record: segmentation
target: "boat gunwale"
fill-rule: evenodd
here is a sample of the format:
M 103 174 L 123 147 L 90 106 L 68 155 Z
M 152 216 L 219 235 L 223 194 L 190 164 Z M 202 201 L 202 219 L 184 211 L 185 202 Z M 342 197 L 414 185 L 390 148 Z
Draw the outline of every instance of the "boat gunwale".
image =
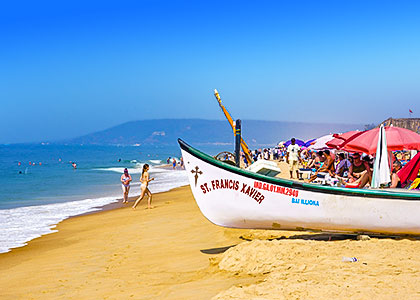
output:
M 212 165 L 245 177 L 266 182 L 272 184 L 280 185 L 295 189 L 320 193 L 324 193 L 347 196 L 356 197 L 381 198 L 394 199 L 410 201 L 420 201 L 420 193 L 409 192 L 404 190 L 406 192 L 400 192 L 381 190 L 362 189 L 327 186 L 298 182 L 291 180 L 273 177 L 251 172 L 222 162 L 205 153 L 191 146 L 181 139 L 179 137 L 178 142 L 181 148 L 194 156 Z

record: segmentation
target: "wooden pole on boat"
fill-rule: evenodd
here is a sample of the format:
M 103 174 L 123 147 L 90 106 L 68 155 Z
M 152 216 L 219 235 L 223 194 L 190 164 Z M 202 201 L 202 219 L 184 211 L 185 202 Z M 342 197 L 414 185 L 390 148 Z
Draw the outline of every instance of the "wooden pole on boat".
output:
M 217 100 L 219 105 L 228 121 L 232 128 L 234 134 L 235 136 L 235 127 L 233 119 L 227 110 L 222 103 L 221 100 L 220 96 L 216 88 L 214 91 L 214 94 Z M 245 157 L 246 160 L 249 165 L 253 163 L 251 152 L 248 147 L 244 140 L 241 137 L 241 146 L 243 150 Z
M 235 123 L 235 158 L 236 166 L 239 167 L 240 167 L 241 152 L 241 121 L 239 118 Z

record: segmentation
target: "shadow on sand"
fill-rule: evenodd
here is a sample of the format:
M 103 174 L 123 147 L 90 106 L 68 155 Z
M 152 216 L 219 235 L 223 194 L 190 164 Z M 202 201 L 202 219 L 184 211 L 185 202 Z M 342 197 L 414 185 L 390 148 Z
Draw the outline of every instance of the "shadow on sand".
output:
M 288 237 L 284 236 L 268 239 L 264 239 L 269 241 L 276 240 L 288 240 L 299 239 L 303 240 L 324 241 L 328 241 L 326 242 L 332 241 L 353 240 L 357 240 L 360 235 L 356 234 L 349 234 L 327 233 L 322 233 L 318 234 L 303 234 L 295 235 Z M 405 239 L 416 240 L 420 240 L 420 236 L 402 236 L 380 235 L 369 235 L 369 237 L 379 239 L 391 239 L 398 240 Z M 215 248 L 203 249 L 199 251 L 205 254 L 218 254 L 223 253 L 232 247 L 236 246 L 237 244 L 228 246 Z M 254 239 L 250 239 L 240 236 L 240 239 L 247 241 L 251 241 Z

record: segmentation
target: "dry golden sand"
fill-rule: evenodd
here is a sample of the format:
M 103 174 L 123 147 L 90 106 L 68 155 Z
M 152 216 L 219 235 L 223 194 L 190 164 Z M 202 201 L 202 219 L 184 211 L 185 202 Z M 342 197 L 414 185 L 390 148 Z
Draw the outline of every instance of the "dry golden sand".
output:
M 420 299 L 420 260 L 417 255 L 420 249 L 419 241 L 383 239 L 373 239 L 366 241 L 345 240 L 332 242 L 307 240 L 289 240 L 283 240 L 246 242 L 228 250 L 219 259 L 218 268 L 237 274 L 267 275 L 263 281 L 248 286 L 237 285 L 211 299 L 363 299 Z M 343 256 L 356 256 L 359 261 L 352 263 L 340 261 Z
M 420 299 L 420 241 L 405 239 L 372 239 L 365 242 L 349 239 L 328 242 L 328 235 L 313 234 L 298 232 L 226 229 L 213 225 L 202 216 L 194 201 L 189 187 L 183 187 L 169 192 L 156 195 L 154 203 L 156 209 L 144 210 L 144 201 L 135 212 L 129 208 L 117 209 L 68 219 L 58 225 L 59 232 L 31 241 L 29 245 L 0 255 L 0 299 L 329 299 Z M 220 254 L 204 254 L 200 250 L 219 252 L 216 248 L 237 245 Z M 360 260 L 355 263 L 341 262 L 342 256 L 355 256 Z M 321 240 L 309 240 L 316 237 Z

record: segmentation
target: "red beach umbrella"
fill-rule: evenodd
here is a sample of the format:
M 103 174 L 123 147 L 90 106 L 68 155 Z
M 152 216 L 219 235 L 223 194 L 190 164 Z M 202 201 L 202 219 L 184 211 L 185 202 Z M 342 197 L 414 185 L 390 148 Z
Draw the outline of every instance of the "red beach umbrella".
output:
M 365 131 L 359 131 L 355 130 L 357 131 L 352 131 L 346 132 L 342 134 L 335 134 L 332 136 L 335 138 L 325 144 L 331 148 L 338 149 L 347 141 L 363 133 Z
M 420 167 L 420 152 L 419 152 L 397 173 L 403 185 L 407 180 L 414 181 L 417 177 Z
M 405 150 L 420 150 L 420 135 L 410 130 L 402 128 L 390 126 L 391 127 L 385 127 L 386 138 L 388 151 Z M 374 128 L 374 129 L 362 132 L 361 134 L 352 138 L 348 139 L 345 143 L 340 146 L 340 149 L 351 152 L 363 152 L 367 154 L 372 154 L 376 153 L 377 144 L 378 140 L 379 128 Z

